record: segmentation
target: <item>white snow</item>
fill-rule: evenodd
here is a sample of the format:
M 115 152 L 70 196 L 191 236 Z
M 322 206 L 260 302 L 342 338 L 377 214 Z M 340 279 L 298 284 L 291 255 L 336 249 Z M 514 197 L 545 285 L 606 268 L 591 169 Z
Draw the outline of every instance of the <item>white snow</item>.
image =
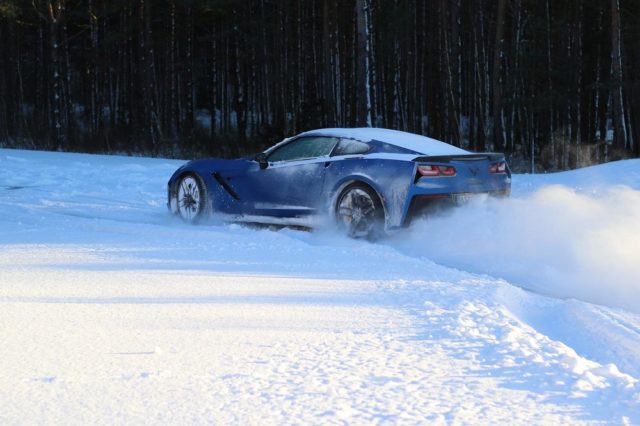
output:
M 512 200 L 477 202 L 438 217 L 415 223 L 408 229 L 376 244 L 344 238 L 328 227 L 311 233 L 292 230 L 275 231 L 224 224 L 191 227 L 170 216 L 166 208 L 166 181 L 181 161 L 8 150 L 0 152 L 0 424 L 112 424 L 116 423 L 237 424 L 640 424 L 640 262 L 634 262 L 640 252 L 640 160 L 632 160 L 545 176 L 514 175 Z
M 427 137 L 415 134 L 390 129 L 365 127 L 366 128 L 331 128 L 314 130 L 304 133 L 310 135 L 315 134 L 327 136 L 350 138 L 366 142 L 376 140 L 394 145 L 423 154 L 436 156 L 441 155 L 469 154 L 470 152 L 440 141 Z

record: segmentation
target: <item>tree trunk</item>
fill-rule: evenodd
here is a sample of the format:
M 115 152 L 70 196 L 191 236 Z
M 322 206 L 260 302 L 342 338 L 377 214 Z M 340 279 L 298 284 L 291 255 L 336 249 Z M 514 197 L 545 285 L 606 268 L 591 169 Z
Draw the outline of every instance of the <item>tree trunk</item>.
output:
M 504 148 L 503 140 L 502 103 L 502 69 L 504 32 L 506 5 L 506 0 L 498 0 L 494 49 L 492 88 L 493 110 L 493 127 L 494 151 L 502 151 Z
M 55 149 L 63 150 L 66 146 L 65 132 L 66 134 L 65 124 L 63 121 L 63 112 L 65 108 L 64 99 L 62 75 L 62 69 L 60 61 L 60 41 L 59 43 L 60 22 L 62 18 L 62 4 L 59 0 L 55 5 L 51 0 L 47 4 L 49 22 L 50 42 L 51 49 L 50 52 L 51 63 L 52 97 L 51 103 L 52 111 L 50 115 L 52 132 L 53 138 L 52 142 Z
M 623 77 L 622 60 L 622 46 L 620 16 L 620 0 L 611 0 L 611 30 L 612 52 L 611 56 L 612 62 L 612 90 L 613 112 L 614 143 L 616 148 L 623 150 L 627 147 L 627 131 L 625 123 L 625 116 L 622 86 Z
M 370 43 L 368 23 L 369 5 L 369 0 L 357 0 L 356 5 L 357 27 L 357 97 L 358 101 L 357 103 L 356 120 L 358 126 L 372 127 L 371 106 L 369 58 L 370 50 Z

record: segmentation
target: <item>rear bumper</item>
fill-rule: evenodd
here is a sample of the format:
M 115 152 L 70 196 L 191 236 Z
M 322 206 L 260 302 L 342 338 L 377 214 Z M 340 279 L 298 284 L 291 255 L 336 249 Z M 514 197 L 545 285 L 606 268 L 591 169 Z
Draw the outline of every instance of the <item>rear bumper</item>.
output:
M 467 192 L 451 193 L 429 194 L 415 194 L 411 199 L 405 216 L 404 225 L 406 226 L 410 224 L 412 220 L 418 217 L 423 217 L 438 213 L 451 208 L 463 205 L 475 199 L 480 199 L 484 197 L 506 198 L 510 196 L 511 188 L 508 187 L 503 189 L 481 192 L 475 192 L 471 193 Z

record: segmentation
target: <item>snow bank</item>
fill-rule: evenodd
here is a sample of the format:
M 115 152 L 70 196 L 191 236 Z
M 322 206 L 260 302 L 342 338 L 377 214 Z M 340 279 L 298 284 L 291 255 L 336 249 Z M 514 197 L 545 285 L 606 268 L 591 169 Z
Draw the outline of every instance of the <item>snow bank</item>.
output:
M 579 191 L 563 185 L 551 185 L 543 187 L 530 195 L 506 200 L 488 200 L 471 204 L 442 216 L 420 221 L 391 243 L 415 251 L 417 246 L 425 256 L 441 264 L 502 278 L 530 290 L 563 298 L 574 298 L 595 303 L 620 307 L 640 313 L 640 191 L 624 186 Z

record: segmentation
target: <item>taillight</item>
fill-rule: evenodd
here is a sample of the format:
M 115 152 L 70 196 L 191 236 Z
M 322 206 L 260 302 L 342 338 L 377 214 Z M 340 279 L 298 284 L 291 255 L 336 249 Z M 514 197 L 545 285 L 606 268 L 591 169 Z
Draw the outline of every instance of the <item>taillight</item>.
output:
M 443 176 L 455 176 L 456 172 L 455 168 L 451 166 L 427 165 L 422 165 L 417 168 L 420 175 L 428 177 Z
M 490 173 L 495 174 L 502 173 L 506 173 L 507 164 L 503 161 L 495 163 L 494 163 L 490 165 L 489 170 Z
M 456 171 L 454 167 L 448 166 L 445 167 L 439 166 L 440 171 L 442 175 L 447 176 L 454 176 L 456 175 Z

